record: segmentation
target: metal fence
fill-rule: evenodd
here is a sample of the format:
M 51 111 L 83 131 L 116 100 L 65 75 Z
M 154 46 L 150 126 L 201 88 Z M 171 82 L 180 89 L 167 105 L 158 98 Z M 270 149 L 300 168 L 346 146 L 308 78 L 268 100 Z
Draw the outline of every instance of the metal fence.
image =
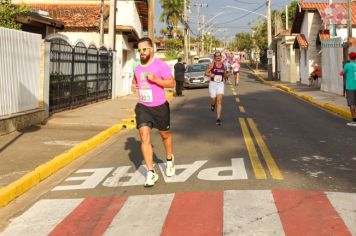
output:
M 41 35 L 29 33 L 10 29 L 0 28 L 0 117 L 33 109 L 39 108 L 40 80 L 41 43 Z
M 55 38 L 50 40 L 51 44 L 50 73 L 49 108 L 51 113 L 74 108 L 102 100 L 111 98 L 112 88 L 112 73 L 113 55 L 111 51 L 103 47 L 97 49 L 93 44 L 87 48 L 83 43 L 79 42 L 73 48 L 68 42 L 61 38 Z

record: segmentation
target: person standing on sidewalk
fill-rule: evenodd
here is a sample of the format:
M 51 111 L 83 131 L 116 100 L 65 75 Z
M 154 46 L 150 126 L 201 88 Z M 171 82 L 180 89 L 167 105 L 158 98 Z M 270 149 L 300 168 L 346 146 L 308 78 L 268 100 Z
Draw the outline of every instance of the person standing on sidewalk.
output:
M 347 103 L 350 108 L 351 113 L 352 117 L 352 121 L 348 123 L 347 124 L 347 125 L 352 126 L 356 126 L 356 53 L 352 51 L 349 55 L 350 61 L 344 65 L 343 70 L 340 74 L 342 76 L 346 75 L 346 93 Z
M 183 63 L 182 62 L 182 58 L 178 58 L 178 62 L 174 65 L 174 77 L 176 81 L 176 96 L 183 96 L 182 92 L 183 88 L 184 80 L 185 67 Z
M 137 128 L 139 131 L 141 142 L 141 149 L 147 169 L 147 174 L 144 187 L 152 187 L 158 179 L 158 174 L 155 173 L 153 161 L 153 151 L 151 143 L 151 129 L 156 128 L 158 129 L 166 151 L 167 160 L 166 169 L 166 174 L 169 178 L 175 174 L 174 157 L 173 153 L 172 136 L 170 129 L 170 111 L 169 104 L 166 99 L 164 88 L 173 88 L 175 83 L 169 67 L 166 63 L 154 57 L 153 44 L 151 39 L 147 37 L 142 37 L 138 43 L 138 51 L 140 54 L 140 58 L 141 64 L 136 67 L 132 84 L 132 90 L 135 91 L 138 89 L 138 102 L 135 108 Z
M 209 87 L 210 99 L 210 105 L 211 111 L 214 111 L 216 106 L 217 110 L 216 125 L 222 125 L 221 119 L 222 109 L 222 100 L 224 92 L 224 80 L 228 80 L 228 74 L 225 66 L 222 61 L 222 54 L 219 52 L 215 52 L 214 57 L 214 61 L 213 63 L 208 65 L 207 69 L 205 72 L 205 76 L 208 76 L 210 79 Z

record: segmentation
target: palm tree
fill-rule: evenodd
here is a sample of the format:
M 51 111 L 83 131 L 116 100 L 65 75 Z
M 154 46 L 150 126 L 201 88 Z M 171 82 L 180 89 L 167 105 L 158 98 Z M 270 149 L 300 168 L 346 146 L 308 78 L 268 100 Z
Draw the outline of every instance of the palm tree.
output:
M 183 17 L 184 5 L 184 1 L 182 0 L 160 0 L 160 3 L 163 10 L 159 18 L 160 22 L 166 22 L 167 26 L 173 26 L 173 28 L 168 28 L 171 33 L 173 29 L 176 28 L 179 22 L 183 23 Z M 190 0 L 187 0 L 187 1 L 189 5 Z

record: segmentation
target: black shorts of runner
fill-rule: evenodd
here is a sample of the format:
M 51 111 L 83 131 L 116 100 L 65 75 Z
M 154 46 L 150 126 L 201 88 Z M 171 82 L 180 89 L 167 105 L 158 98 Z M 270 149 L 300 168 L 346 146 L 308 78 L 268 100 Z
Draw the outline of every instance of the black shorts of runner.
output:
M 142 104 L 138 103 L 135 108 L 136 118 L 137 129 L 141 128 L 142 127 L 147 126 L 151 128 L 155 128 L 161 131 L 168 131 L 170 128 L 170 112 L 169 103 L 166 101 L 165 103 L 159 106 L 153 107 L 148 107 Z
M 318 76 L 314 74 L 312 74 L 311 77 L 313 80 L 318 80 Z
M 356 90 L 346 90 L 346 94 L 347 102 L 348 106 L 356 105 Z
M 239 71 L 233 71 L 233 73 L 234 75 L 239 74 Z

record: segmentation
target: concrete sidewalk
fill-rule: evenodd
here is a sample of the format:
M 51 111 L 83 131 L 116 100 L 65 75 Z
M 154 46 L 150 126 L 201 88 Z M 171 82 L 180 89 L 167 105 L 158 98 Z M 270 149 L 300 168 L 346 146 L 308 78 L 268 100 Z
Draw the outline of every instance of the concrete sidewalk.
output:
M 246 63 L 245 64 L 258 78 L 262 83 L 275 87 L 306 101 L 318 106 L 323 109 L 330 111 L 339 115 L 349 120 L 351 119 L 351 114 L 346 102 L 346 97 L 336 94 L 322 91 L 317 87 L 311 87 L 298 83 L 292 83 L 277 81 L 268 81 L 268 74 L 266 70 L 256 70 L 252 68 Z

